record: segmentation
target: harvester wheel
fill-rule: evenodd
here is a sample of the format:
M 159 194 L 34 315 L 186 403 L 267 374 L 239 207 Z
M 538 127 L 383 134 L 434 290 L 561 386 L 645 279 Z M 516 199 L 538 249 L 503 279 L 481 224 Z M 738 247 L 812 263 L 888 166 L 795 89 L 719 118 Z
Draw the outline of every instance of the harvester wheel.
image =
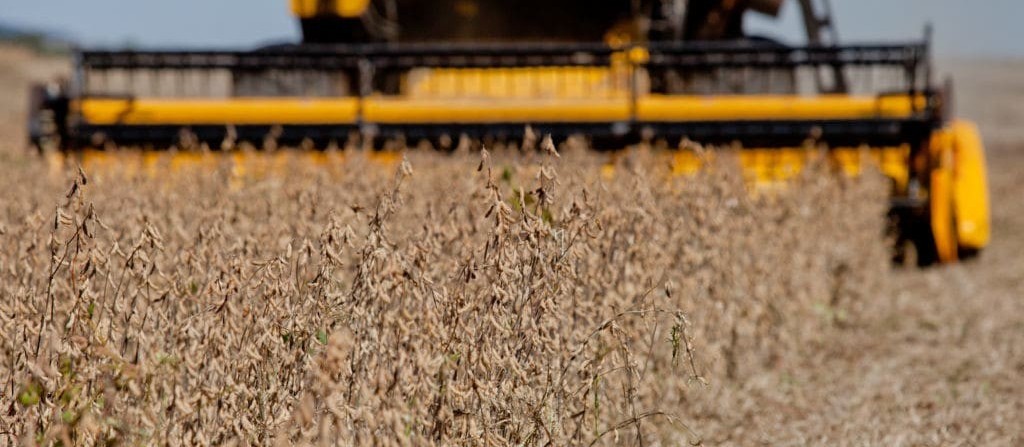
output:
M 927 239 L 916 243 L 918 251 L 918 264 L 924 266 L 940 263 L 955 263 L 959 258 L 959 246 L 956 217 L 955 194 L 955 179 L 954 168 L 955 162 L 953 133 L 943 128 L 933 135 L 931 143 L 931 171 L 929 180 L 928 223 Z
M 975 257 L 990 241 L 990 220 L 989 197 L 984 147 L 977 126 L 967 121 L 955 121 L 950 127 L 953 135 L 954 143 L 955 163 L 953 189 L 954 208 L 958 245 L 958 253 L 961 260 Z
M 933 133 L 930 149 L 931 165 L 927 227 L 930 238 L 917 238 L 918 262 L 921 266 L 937 263 L 951 263 L 975 257 L 989 242 L 990 218 L 984 150 L 978 130 L 974 124 L 963 121 L 956 121 L 950 126 Z
M 942 263 L 953 263 L 957 261 L 959 247 L 954 210 L 954 204 L 952 194 L 952 172 L 945 169 L 937 169 L 933 174 L 931 192 L 932 197 L 930 201 L 931 230 L 938 260 Z M 941 176 L 941 181 L 936 179 Z

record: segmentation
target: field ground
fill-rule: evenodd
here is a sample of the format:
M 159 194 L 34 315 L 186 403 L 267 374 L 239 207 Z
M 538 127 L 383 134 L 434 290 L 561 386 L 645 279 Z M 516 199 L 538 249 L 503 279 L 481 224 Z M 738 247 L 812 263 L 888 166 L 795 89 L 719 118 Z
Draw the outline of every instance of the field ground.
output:
M 993 211 L 993 244 L 980 259 L 961 265 L 924 270 L 908 269 L 894 272 L 892 296 L 879 297 L 871 304 L 876 308 L 854 327 L 826 334 L 817 343 L 807 346 L 801 364 L 751 380 L 740 387 L 709 391 L 718 403 L 731 402 L 708 421 L 722 428 L 707 438 L 710 444 L 735 442 L 742 445 L 758 439 L 766 445 L 836 444 L 881 445 L 1017 445 L 1024 443 L 1024 321 L 1024 93 L 1023 61 L 963 60 L 942 65 L 956 79 L 958 115 L 978 121 L 987 143 Z
M 792 359 L 774 370 L 758 372 L 738 383 L 716 381 L 697 392 L 695 418 L 686 422 L 702 435 L 705 445 L 1024 445 L 1024 245 L 1024 76 L 1024 61 L 971 60 L 943 64 L 957 78 L 959 115 L 978 120 L 988 144 L 993 211 L 993 244 L 978 260 L 961 265 L 924 270 L 898 269 L 892 276 L 892 293 L 870 299 L 863 317 L 847 326 L 815 335 Z M 4 140 L 0 161 L 16 166 L 25 161 L 20 150 L 24 80 L 60 69 L 61 62 L 40 62 L 15 50 L 0 48 L 0 139 Z

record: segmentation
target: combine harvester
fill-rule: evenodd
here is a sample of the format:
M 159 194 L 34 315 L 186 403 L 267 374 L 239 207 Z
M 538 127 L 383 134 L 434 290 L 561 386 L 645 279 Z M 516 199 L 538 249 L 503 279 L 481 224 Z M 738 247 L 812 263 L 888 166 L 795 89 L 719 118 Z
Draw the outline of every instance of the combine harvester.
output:
M 292 0 L 292 10 L 302 24 L 303 42 L 248 51 L 82 51 L 76 54 L 74 78 L 64 86 L 35 89 L 31 133 L 34 146 L 71 151 L 115 145 L 152 149 L 203 146 L 226 149 L 242 142 L 318 147 L 360 139 L 450 142 L 453 137 L 519 139 L 530 130 L 559 139 L 578 134 L 588 136 L 596 147 L 623 147 L 624 143 L 658 139 L 674 146 L 685 139 L 711 146 L 739 147 L 743 168 L 757 182 L 778 182 L 794 176 L 824 146 L 838 167 L 854 175 L 870 162 L 892 180 L 892 221 L 903 246 L 914 246 L 919 264 L 955 262 L 984 248 L 989 240 L 989 213 L 983 148 L 975 125 L 951 118 L 950 88 L 935 89 L 927 36 L 920 42 L 838 46 L 828 7 L 810 0 L 792 0 L 802 13 L 809 43 L 799 48 L 743 33 L 743 18 L 749 11 L 777 16 L 784 0 L 518 0 Z M 698 166 L 690 153 L 679 151 L 679 166 Z

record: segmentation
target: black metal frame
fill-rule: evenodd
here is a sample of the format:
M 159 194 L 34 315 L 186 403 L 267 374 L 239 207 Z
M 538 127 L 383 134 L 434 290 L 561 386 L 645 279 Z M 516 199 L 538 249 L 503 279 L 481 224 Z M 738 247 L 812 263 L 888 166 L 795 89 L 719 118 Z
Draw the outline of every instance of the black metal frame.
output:
M 305 45 L 275 47 L 254 51 L 84 51 L 75 55 L 80 76 L 92 70 L 201 70 L 205 69 L 246 70 L 304 70 L 361 72 L 372 77 L 377 72 L 418 68 L 505 68 L 528 67 L 597 67 L 611 65 L 616 54 L 630 54 L 634 49 L 647 53 L 644 61 L 628 61 L 637 68 L 668 68 L 680 70 L 702 70 L 712 68 L 782 68 L 850 66 L 891 66 L 905 68 L 909 84 L 919 91 L 927 90 L 930 73 L 928 42 L 901 44 L 793 47 L 753 41 L 735 42 L 656 42 L 641 46 L 610 46 L 602 43 L 464 44 L 460 43 L 420 44 Z
M 349 45 L 306 45 L 273 47 L 252 51 L 83 51 L 79 53 L 79 68 L 90 69 L 313 69 L 323 70 L 356 69 L 368 62 L 377 67 L 386 68 L 440 67 L 457 68 L 487 68 L 557 66 L 592 66 L 607 65 L 613 53 L 621 50 L 602 44 L 472 44 L 449 43 L 445 44 L 371 44 Z
M 272 68 L 340 68 L 346 66 L 354 67 L 363 59 L 385 63 L 396 62 L 407 67 L 443 67 L 460 68 L 485 67 L 586 65 L 593 66 L 606 64 L 613 54 L 636 48 L 646 49 L 651 56 L 649 64 L 658 64 L 659 57 L 686 56 L 685 59 L 661 59 L 660 64 L 669 64 L 682 68 L 698 68 L 713 60 L 716 66 L 733 64 L 740 66 L 759 65 L 782 66 L 804 65 L 861 64 L 919 65 L 925 61 L 929 45 L 925 41 L 902 44 L 863 44 L 839 46 L 793 47 L 757 41 L 734 42 L 654 42 L 644 45 L 611 46 L 603 43 L 422 43 L 338 45 L 295 45 L 275 46 L 253 51 L 198 50 L 194 51 L 168 50 L 135 51 L 131 50 L 87 50 L 78 52 L 78 65 L 83 68 L 170 69 L 265 67 Z M 701 65 L 693 65 L 696 59 Z
M 291 146 L 307 141 L 321 149 L 333 143 L 344 144 L 354 135 L 377 142 L 399 139 L 437 141 L 443 136 L 456 138 L 462 135 L 476 139 L 516 140 L 521 138 L 528 124 L 535 133 L 552 136 L 557 142 L 578 134 L 608 144 L 596 146 L 596 150 L 615 150 L 650 136 L 666 140 L 672 147 L 685 138 L 711 145 L 730 146 L 738 141 L 743 147 L 764 148 L 784 148 L 799 147 L 810 141 L 832 147 L 893 147 L 908 143 L 916 150 L 928 139 L 934 129 L 934 123 L 926 119 L 877 119 L 853 121 L 833 120 L 719 121 L 669 123 L 661 122 L 605 122 L 595 123 L 573 122 L 532 122 L 411 124 L 264 125 L 215 126 L 135 125 L 130 126 L 82 124 L 67 136 L 69 147 L 94 146 L 109 141 L 122 145 L 147 147 L 158 149 L 180 145 L 187 140 L 218 149 L 224 141 L 246 142 L 260 146 L 269 135 L 280 145 Z

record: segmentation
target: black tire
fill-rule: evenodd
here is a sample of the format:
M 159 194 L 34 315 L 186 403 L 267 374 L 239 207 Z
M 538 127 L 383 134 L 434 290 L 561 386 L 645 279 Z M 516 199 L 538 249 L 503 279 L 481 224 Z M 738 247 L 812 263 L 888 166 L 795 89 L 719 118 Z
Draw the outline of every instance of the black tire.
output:
M 980 256 L 981 250 L 976 248 L 970 247 L 959 247 L 958 252 L 959 259 L 962 261 L 972 261 L 976 259 Z
M 915 231 L 911 238 L 913 244 L 916 252 L 916 263 L 918 267 L 929 267 L 939 264 L 940 260 L 935 238 L 930 226 L 926 225 L 922 225 L 920 231 Z

